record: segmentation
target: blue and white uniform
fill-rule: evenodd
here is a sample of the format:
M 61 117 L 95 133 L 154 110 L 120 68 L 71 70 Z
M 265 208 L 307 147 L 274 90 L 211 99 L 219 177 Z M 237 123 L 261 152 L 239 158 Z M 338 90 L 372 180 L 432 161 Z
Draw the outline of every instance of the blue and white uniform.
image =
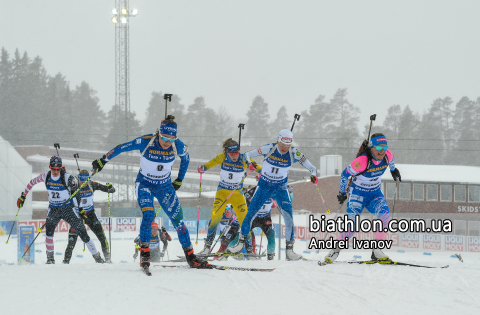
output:
M 143 216 L 140 231 L 140 238 L 143 244 L 150 241 L 151 231 L 151 225 L 155 215 L 153 202 L 155 197 L 170 219 L 178 234 L 179 240 L 183 247 L 187 247 L 191 245 L 190 237 L 187 229 L 183 221 L 183 211 L 171 182 L 171 169 L 177 154 L 181 160 L 178 176 L 179 180 L 183 180 L 189 164 L 189 156 L 187 152 L 187 148 L 181 140 L 177 139 L 174 144 L 167 149 L 163 149 L 158 141 L 158 137 L 156 137 L 151 146 L 147 148 L 152 135 L 150 134 L 120 145 L 108 152 L 105 159 L 107 162 L 123 152 L 137 150 L 141 153 L 146 150 L 140 162 L 140 169 L 136 181 L 136 193 L 138 204 L 142 210 Z
M 290 169 L 293 164 L 298 162 L 310 171 L 312 175 L 316 176 L 316 169 L 307 159 L 302 153 L 292 146 L 287 153 L 281 154 L 276 143 L 271 143 L 245 153 L 245 157 L 247 161 L 256 156 L 263 155 L 265 159 L 262 166 L 261 177 L 258 183 L 257 190 L 249 205 L 248 212 L 242 225 L 241 230 L 242 235 L 248 235 L 253 221 L 258 215 L 259 211 L 270 198 L 274 199 L 277 203 L 282 212 L 286 225 L 286 229 L 285 233 L 287 241 L 293 240 L 294 236 L 294 227 L 291 201 L 287 187 L 288 175 Z
M 380 160 L 376 159 L 373 155 L 369 158 L 365 152 L 353 160 L 344 170 L 341 175 L 340 188 L 340 193 L 346 193 L 349 178 L 352 177 L 351 183 L 348 189 L 350 194 L 346 213 L 350 219 L 355 221 L 355 217 L 360 215 L 364 208 L 381 220 L 384 227 L 388 226 L 389 218 L 389 208 L 381 189 L 381 177 L 386 170 L 394 171 L 396 169 L 393 154 L 387 149 L 384 159 Z M 371 146 L 379 144 L 387 144 L 386 140 L 384 136 L 379 136 L 371 139 Z M 340 234 L 340 239 L 351 238 L 356 231 L 349 231 Z M 385 232 L 376 232 L 376 239 L 385 239 Z

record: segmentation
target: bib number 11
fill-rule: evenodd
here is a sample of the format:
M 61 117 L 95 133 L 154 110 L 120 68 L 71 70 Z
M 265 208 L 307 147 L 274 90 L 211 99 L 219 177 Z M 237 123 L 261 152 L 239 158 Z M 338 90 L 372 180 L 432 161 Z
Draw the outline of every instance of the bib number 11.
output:
M 279 168 L 273 167 L 272 168 L 271 173 L 274 174 L 278 174 Z

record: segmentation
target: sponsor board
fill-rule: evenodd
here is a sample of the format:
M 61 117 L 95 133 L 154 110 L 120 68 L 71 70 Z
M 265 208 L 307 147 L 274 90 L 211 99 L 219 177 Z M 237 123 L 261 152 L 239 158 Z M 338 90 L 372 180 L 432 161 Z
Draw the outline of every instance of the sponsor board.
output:
M 408 233 L 403 233 L 401 239 L 401 247 L 410 248 L 419 248 L 420 238 L 420 234 Z
M 23 225 L 18 227 L 17 232 L 18 230 L 17 237 L 17 262 L 24 264 L 33 264 L 35 261 L 35 243 L 33 243 L 35 236 L 35 229 L 33 225 Z
M 468 237 L 467 238 L 467 251 L 470 252 L 480 252 L 480 237 L 470 236 Z
M 120 231 L 137 231 L 137 219 L 135 218 L 116 218 L 115 221 L 115 230 Z
M 441 243 L 442 238 L 441 235 L 423 234 L 423 249 L 436 250 L 441 250 Z
M 18 222 L 18 226 L 24 226 L 33 225 L 35 228 L 35 232 L 39 228 L 40 228 L 45 224 L 46 220 L 30 220 L 26 221 L 20 221 Z M 55 227 L 55 232 L 68 232 L 70 226 L 69 225 L 66 221 L 62 220 L 60 220 L 60 221 L 56 228 Z M 42 231 L 42 233 L 46 233 L 46 228 L 44 227 Z
M 465 237 L 463 236 L 445 236 L 445 250 L 448 251 L 463 251 L 464 249 L 464 241 Z

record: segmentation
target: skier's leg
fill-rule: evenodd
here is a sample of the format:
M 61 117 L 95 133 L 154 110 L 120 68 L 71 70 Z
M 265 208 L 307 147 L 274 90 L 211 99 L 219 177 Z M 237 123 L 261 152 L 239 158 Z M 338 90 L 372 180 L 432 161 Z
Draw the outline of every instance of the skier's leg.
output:
M 101 257 L 100 253 L 98 252 L 94 243 L 90 238 L 88 234 L 84 225 L 77 215 L 73 209 L 73 205 L 71 205 L 66 207 L 65 211 L 62 214 L 62 218 L 72 226 L 85 244 L 88 249 L 97 263 L 104 263 L 104 261 Z
M 246 215 L 242 223 L 241 227 L 241 231 L 238 242 L 227 250 L 232 253 L 236 253 L 240 252 L 243 248 L 246 241 L 247 237 L 250 232 L 252 223 L 255 218 L 257 213 L 263 205 L 268 199 L 272 193 L 268 190 L 259 186 L 258 186 L 257 190 L 251 201 Z
M 347 207 L 346 213 L 349 219 L 355 222 L 356 216 L 360 216 L 363 210 L 365 203 L 368 201 L 366 196 L 359 191 L 354 189 L 350 186 L 350 195 Z M 329 253 L 325 257 L 325 261 L 323 264 L 333 263 L 339 255 L 341 249 L 337 246 L 329 251 Z M 339 236 L 339 240 L 345 240 L 346 237 L 350 238 L 354 235 L 356 231 L 351 231 L 350 229 L 346 232 L 341 232 Z
M 285 224 L 286 251 L 286 260 L 290 261 L 295 260 L 299 260 L 303 258 L 301 255 L 295 253 L 293 250 L 295 240 L 294 239 L 294 231 L 293 212 L 292 205 L 289 194 L 287 189 L 283 189 L 276 192 L 273 197 L 277 203 L 282 213 Z
M 385 240 L 386 236 L 386 232 L 383 231 L 383 229 L 388 227 L 389 217 L 389 210 L 388 205 L 382 193 L 379 188 L 377 193 L 373 195 L 367 204 L 366 207 L 369 212 L 375 215 L 378 219 L 382 221 L 382 231 L 376 231 L 375 236 L 376 240 Z M 386 261 L 390 261 L 389 257 L 380 249 L 372 249 L 372 254 L 371 258 L 375 260 Z
M 149 249 L 151 233 L 151 225 L 154 219 L 155 215 L 153 200 L 154 195 L 150 186 L 140 182 L 136 182 L 136 191 L 137 201 L 142 211 L 143 216 L 140 228 L 140 266 L 147 269 L 150 265 L 150 249 Z M 165 209 L 163 204 L 161 204 L 162 208 Z M 157 198 L 160 200 L 162 198 Z
M 53 238 L 56 227 L 61 219 L 60 212 L 64 210 L 56 208 L 49 208 L 46 220 L 46 250 L 47 260 L 46 264 L 55 264 L 54 255 L 54 245 Z
M 212 209 L 212 218 L 209 224 L 208 229 L 207 236 L 204 244 L 204 248 L 199 254 L 205 255 L 210 253 L 210 247 L 211 247 L 216 235 L 216 231 L 224 212 L 227 202 L 226 204 L 225 200 L 232 191 L 221 189 L 217 191 Z
M 72 255 L 73 250 L 75 247 L 77 240 L 78 236 L 74 229 L 71 226 L 69 230 L 67 249 L 66 247 L 63 263 L 66 264 L 67 264 L 70 262 Z
M 84 222 L 87 224 L 97 237 L 101 245 L 103 254 L 104 254 L 105 259 L 107 262 L 111 262 L 110 259 L 110 251 L 109 246 L 103 227 L 96 214 L 95 209 L 92 210 L 87 213 L 88 219 Z
M 176 230 L 181 244 L 184 250 L 186 259 L 191 268 L 214 268 L 207 261 L 200 258 L 195 255 L 191 242 L 189 232 L 183 220 L 183 211 L 175 191 L 171 185 L 168 185 L 154 191 L 155 195 L 161 206 L 169 218 L 173 226 Z

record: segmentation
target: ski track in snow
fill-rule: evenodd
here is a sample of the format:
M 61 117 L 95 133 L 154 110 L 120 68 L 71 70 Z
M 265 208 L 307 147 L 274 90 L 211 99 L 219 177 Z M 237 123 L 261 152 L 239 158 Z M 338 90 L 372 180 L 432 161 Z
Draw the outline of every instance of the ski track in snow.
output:
M 142 273 L 137 261 L 133 262 L 135 232 L 112 233 L 112 250 L 113 264 L 100 265 L 95 263 L 87 249 L 84 253 L 82 242 L 78 241 L 70 265 L 62 265 L 67 233 L 55 234 L 55 251 L 63 255 L 55 255 L 56 265 L 46 265 L 44 237 L 39 235 L 35 249 L 42 251 L 35 253 L 36 265 L 26 265 L 0 266 L 1 314 L 116 314 L 153 313 L 160 312 L 166 314 L 253 314 L 370 314 L 478 314 L 480 309 L 480 254 L 462 253 L 464 264 L 450 257 L 451 253 L 434 253 L 429 257 L 417 252 L 403 253 L 389 252 L 393 260 L 433 266 L 450 265 L 447 269 L 430 269 L 399 266 L 352 264 L 338 264 L 319 266 L 316 261 L 289 262 L 284 260 L 238 261 L 231 258 L 227 261 L 216 261 L 212 264 L 242 267 L 277 268 L 272 272 L 250 272 L 230 270 L 204 270 L 152 267 L 157 264 L 172 265 L 187 265 L 173 262 L 153 263 L 150 269 L 154 276 L 148 277 Z M 0 236 L 0 259 L 11 263 L 15 261 L 17 248 L 15 238 L 5 245 L 6 236 Z M 173 259 L 184 253 L 177 239 L 169 242 L 169 258 Z M 365 252 L 341 252 L 339 260 L 350 260 L 356 254 L 367 260 L 371 253 Z M 305 255 L 311 259 L 322 259 L 326 252 Z M 295 251 L 302 254 L 305 243 L 296 242 Z M 89 232 L 99 250 L 100 245 L 93 234 Z M 196 251 L 200 251 L 204 244 L 202 240 L 196 247 Z

